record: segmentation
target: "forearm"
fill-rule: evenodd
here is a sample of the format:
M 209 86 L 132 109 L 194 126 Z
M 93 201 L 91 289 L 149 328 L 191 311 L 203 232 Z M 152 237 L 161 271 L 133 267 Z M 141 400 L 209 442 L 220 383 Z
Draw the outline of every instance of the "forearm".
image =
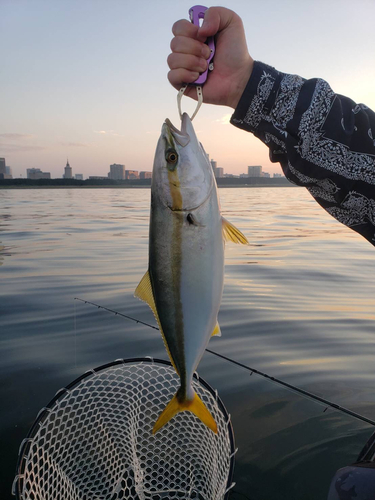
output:
M 246 88 L 232 117 L 231 123 L 253 133 L 269 147 L 271 162 L 280 162 L 286 176 L 291 182 L 305 186 L 322 206 L 337 219 L 365 236 L 371 243 L 375 244 L 375 143 L 375 114 L 369 109 L 333 92 L 328 83 L 320 79 L 307 80 L 295 75 L 284 74 L 264 64 L 257 62 Z

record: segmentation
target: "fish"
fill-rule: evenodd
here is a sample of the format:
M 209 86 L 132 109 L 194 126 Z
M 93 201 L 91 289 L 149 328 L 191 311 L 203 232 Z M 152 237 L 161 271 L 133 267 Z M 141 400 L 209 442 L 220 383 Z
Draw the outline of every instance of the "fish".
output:
M 222 297 L 224 280 L 224 251 L 225 241 L 247 244 L 247 238 L 221 215 L 216 181 L 208 156 L 196 135 L 190 117 L 184 112 L 181 121 L 181 130 L 177 129 L 168 118 L 164 121 L 156 150 L 152 174 L 149 237 L 149 256 L 148 269 L 136 289 L 134 295 L 148 304 L 153 312 L 162 335 L 169 358 L 180 379 L 180 387 L 158 418 L 153 428 L 153 435 L 178 413 L 182 411 L 191 411 L 209 428 L 217 434 L 217 425 L 210 412 L 192 387 L 193 376 L 211 337 L 221 333 L 217 318 Z

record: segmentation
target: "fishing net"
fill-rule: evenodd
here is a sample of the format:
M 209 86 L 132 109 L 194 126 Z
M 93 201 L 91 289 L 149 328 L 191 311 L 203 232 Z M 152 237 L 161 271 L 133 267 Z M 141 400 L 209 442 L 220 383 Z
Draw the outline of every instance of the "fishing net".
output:
M 13 494 L 20 500 L 106 500 L 128 499 L 145 500 L 180 499 L 214 500 L 227 498 L 231 487 L 234 459 L 234 441 L 230 419 L 216 392 L 203 380 L 195 375 L 193 382 L 194 388 L 214 417 L 218 427 L 217 436 L 189 412 L 181 412 L 156 434 L 152 436 L 152 429 L 156 419 L 179 387 L 179 379 L 171 365 L 163 360 L 141 359 L 119 360 L 88 372 L 57 393 L 53 400 L 39 414 L 27 437 L 21 445 L 17 468 L 17 474 L 13 484 Z

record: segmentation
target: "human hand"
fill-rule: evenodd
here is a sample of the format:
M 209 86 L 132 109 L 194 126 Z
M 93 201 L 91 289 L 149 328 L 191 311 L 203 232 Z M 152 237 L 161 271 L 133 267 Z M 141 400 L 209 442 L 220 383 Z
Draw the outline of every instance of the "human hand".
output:
M 226 105 L 235 109 L 253 70 L 254 61 L 248 52 L 242 20 L 234 11 L 221 7 L 211 7 L 205 13 L 203 25 L 199 27 L 186 20 L 179 20 L 173 26 L 172 30 L 174 37 L 171 42 L 171 53 L 167 60 L 170 70 L 168 74 L 168 78 L 173 87 L 179 90 L 183 84 L 194 82 L 207 67 L 207 60 L 210 55 L 210 50 L 204 42 L 210 36 L 215 36 L 215 55 L 213 61 L 214 67 L 213 71 L 208 73 L 208 78 L 203 87 L 203 94 L 204 102 L 213 104 Z M 197 100 L 196 90 L 192 87 L 187 87 L 185 95 Z

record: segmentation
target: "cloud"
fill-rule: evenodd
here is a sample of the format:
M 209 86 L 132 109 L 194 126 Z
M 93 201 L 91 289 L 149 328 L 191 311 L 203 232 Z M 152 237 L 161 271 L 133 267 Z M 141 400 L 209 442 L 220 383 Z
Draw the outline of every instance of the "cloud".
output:
M 94 133 L 105 135 L 112 136 L 120 137 L 124 137 L 123 135 L 119 134 L 112 130 L 104 131 L 106 130 L 96 131 L 94 129 Z
M 77 148 L 84 147 L 89 147 L 89 144 L 82 143 L 76 142 L 60 142 L 59 144 L 66 147 L 79 147 Z
M 35 146 L 27 145 L 23 146 L 18 144 L 10 144 L 2 143 L 4 144 L 0 144 L 0 151 L 11 153 L 18 152 L 38 151 L 46 149 L 45 147 L 39 146 Z
M 0 134 L 0 139 L 12 140 L 16 140 L 27 139 L 34 137 L 33 135 L 29 134 L 10 133 L 2 133 L 4 134 Z
M 45 147 L 34 145 L 28 143 L 29 139 L 35 139 L 36 136 L 31 134 L 11 133 L 2 133 L 0 136 L 0 151 L 8 153 L 25 152 L 34 151 L 38 151 L 46 149 Z
M 230 114 L 225 114 L 220 118 L 214 121 L 223 125 L 229 125 L 230 123 L 230 119 L 232 115 Z

